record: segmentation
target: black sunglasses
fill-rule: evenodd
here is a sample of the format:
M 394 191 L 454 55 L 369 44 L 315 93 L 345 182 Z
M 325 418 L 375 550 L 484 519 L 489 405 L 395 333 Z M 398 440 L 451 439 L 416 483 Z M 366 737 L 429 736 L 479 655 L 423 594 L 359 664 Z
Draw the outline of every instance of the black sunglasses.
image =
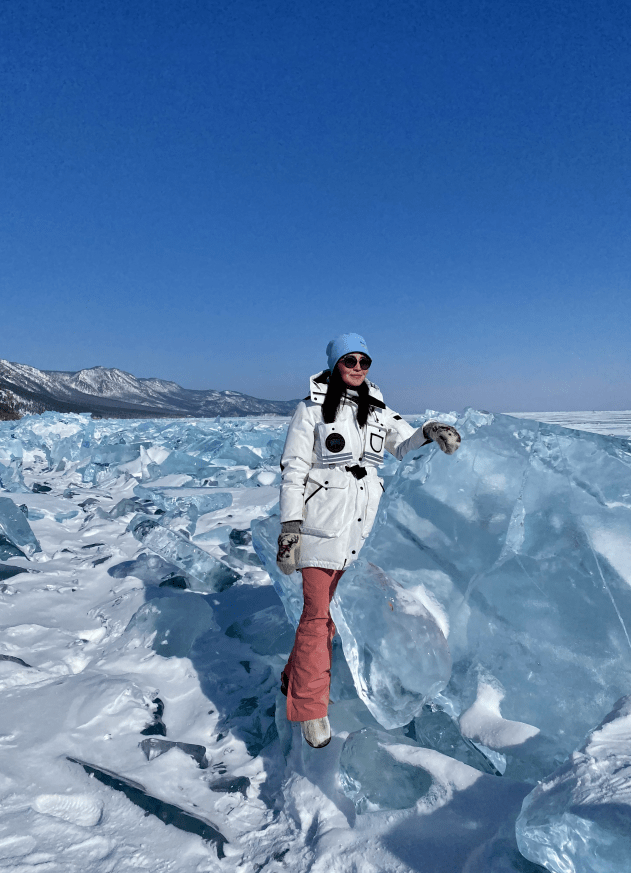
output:
M 346 368 L 351 369 L 355 368 L 357 362 L 357 358 L 353 355 L 348 355 L 342 358 L 341 357 L 341 362 Z M 362 357 L 359 362 L 361 370 L 368 370 L 371 365 L 371 359 L 367 357 Z

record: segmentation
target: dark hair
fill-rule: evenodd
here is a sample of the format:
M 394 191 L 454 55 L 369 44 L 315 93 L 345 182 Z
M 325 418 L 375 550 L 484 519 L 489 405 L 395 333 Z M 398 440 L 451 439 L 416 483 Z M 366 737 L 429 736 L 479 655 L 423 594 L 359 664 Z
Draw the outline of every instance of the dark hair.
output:
M 346 393 L 347 386 L 344 382 L 337 366 L 329 374 L 327 391 L 322 407 L 323 418 L 325 423 L 331 423 L 335 421 L 341 400 Z M 369 388 L 365 381 L 357 387 L 357 422 L 360 427 L 365 427 L 370 408 L 369 399 Z

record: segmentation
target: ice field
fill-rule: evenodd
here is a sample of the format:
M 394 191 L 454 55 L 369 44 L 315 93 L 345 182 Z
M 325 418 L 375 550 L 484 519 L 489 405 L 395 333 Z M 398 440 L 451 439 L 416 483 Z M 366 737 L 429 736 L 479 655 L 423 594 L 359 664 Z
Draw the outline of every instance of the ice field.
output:
M 278 681 L 301 609 L 300 579 L 279 574 L 273 564 L 278 525 L 279 460 L 288 421 L 281 419 L 90 420 L 89 416 L 46 414 L 0 425 L 0 873 L 108 873 L 112 871 L 291 873 L 623 873 L 631 849 L 631 413 L 558 413 L 495 415 L 470 410 L 439 416 L 460 429 L 462 448 L 449 458 L 430 445 L 383 466 L 385 490 L 376 523 L 359 560 L 342 578 L 332 608 L 339 634 L 335 641 L 330 713 L 333 739 L 325 749 L 311 750 L 286 718 Z M 430 413 L 409 419 L 420 425 Z

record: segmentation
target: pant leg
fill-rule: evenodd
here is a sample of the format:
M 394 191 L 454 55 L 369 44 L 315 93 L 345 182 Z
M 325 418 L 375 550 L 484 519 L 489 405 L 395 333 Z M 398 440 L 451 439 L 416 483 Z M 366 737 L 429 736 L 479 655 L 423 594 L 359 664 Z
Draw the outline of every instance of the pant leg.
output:
M 330 577 L 328 599 L 329 605 L 333 598 L 339 581 L 345 570 L 329 571 L 331 570 L 323 570 L 319 571 L 318 568 L 308 568 L 310 585 L 312 579 L 311 574 L 313 571 L 325 573 Z M 336 632 L 336 627 L 327 608 L 327 630 L 330 652 L 332 652 L 332 642 Z M 288 678 L 296 649 L 295 644 L 283 673 Z M 304 586 L 304 578 L 303 580 L 303 588 Z
M 329 685 L 330 683 L 330 670 L 332 658 L 332 644 L 336 631 L 336 627 L 329 612 L 327 627 L 328 633 L 329 668 Z M 344 572 L 343 570 L 335 571 L 333 578 L 332 576 L 329 592 L 329 605 L 332 600 L 336 590 L 339 581 Z
M 332 642 L 335 629 L 329 611 L 329 605 L 342 572 L 318 568 L 304 568 L 302 572 L 304 605 L 293 648 L 284 671 L 287 678 L 287 716 L 290 721 L 302 721 L 324 717 L 328 712 Z

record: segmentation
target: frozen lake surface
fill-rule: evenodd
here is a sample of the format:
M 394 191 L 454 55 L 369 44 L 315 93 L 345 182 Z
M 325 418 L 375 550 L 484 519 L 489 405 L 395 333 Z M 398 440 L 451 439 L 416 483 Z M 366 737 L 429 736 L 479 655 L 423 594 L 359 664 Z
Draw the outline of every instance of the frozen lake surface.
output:
M 518 417 L 561 425 L 565 427 L 622 437 L 631 437 L 631 411 L 584 411 L 582 412 L 556 412 L 506 413 Z
M 94 421 L 86 416 L 48 414 L 0 424 L 0 871 L 11 873 L 115 873 L 119 871 L 260 873 L 530 873 L 580 868 L 554 866 L 556 830 L 524 819 L 519 846 L 536 845 L 543 867 L 519 853 L 514 824 L 537 779 L 554 771 L 559 751 L 548 742 L 561 718 L 570 752 L 609 715 L 612 702 L 599 690 L 588 713 L 574 692 L 565 707 L 524 691 L 525 681 L 536 689 L 597 681 L 611 669 L 622 684 L 629 665 L 625 637 L 629 616 L 625 590 L 631 583 L 628 466 L 631 412 L 515 414 L 524 427 L 505 416 L 465 415 L 462 452 L 449 459 L 430 447 L 384 469 L 384 510 L 367 546 L 370 611 L 358 609 L 362 592 L 357 569 L 336 604 L 345 651 L 357 653 L 349 671 L 339 643 L 334 650 L 330 746 L 312 751 L 285 718 L 278 678 L 293 641 L 292 608 L 299 608 L 300 584 L 282 592 L 287 612 L 268 571 L 280 482 L 278 465 L 287 425 L 284 419 Z M 614 797 L 625 834 L 629 786 L 623 758 L 630 739 L 628 707 L 581 750 L 580 771 L 564 774 L 564 786 L 592 779 L 591 756 L 598 740 L 599 776 L 584 815 L 599 803 L 602 839 L 622 846 L 606 815 L 606 798 Z M 456 674 L 432 702 L 406 691 L 407 724 L 384 728 L 386 707 L 396 707 L 397 641 L 413 642 L 415 620 L 430 647 L 449 641 Z M 567 609 L 561 582 L 566 576 L 584 599 L 562 640 L 552 612 Z M 587 635 L 598 632 L 617 655 L 607 660 L 603 645 L 577 647 L 572 632 L 584 632 L 583 616 L 589 616 Z M 360 684 L 384 663 L 390 673 L 387 695 Z M 568 812 L 559 800 L 550 815 L 567 830 Z M 616 437 L 576 437 L 555 425 Z M 378 628 L 385 647 L 368 647 L 371 628 Z M 464 667 L 475 655 L 477 691 Z M 542 573 L 561 588 L 540 590 Z M 412 644 L 404 666 L 415 664 Z M 549 630 L 559 638 L 537 642 Z M 405 417 L 420 424 L 426 415 Z

